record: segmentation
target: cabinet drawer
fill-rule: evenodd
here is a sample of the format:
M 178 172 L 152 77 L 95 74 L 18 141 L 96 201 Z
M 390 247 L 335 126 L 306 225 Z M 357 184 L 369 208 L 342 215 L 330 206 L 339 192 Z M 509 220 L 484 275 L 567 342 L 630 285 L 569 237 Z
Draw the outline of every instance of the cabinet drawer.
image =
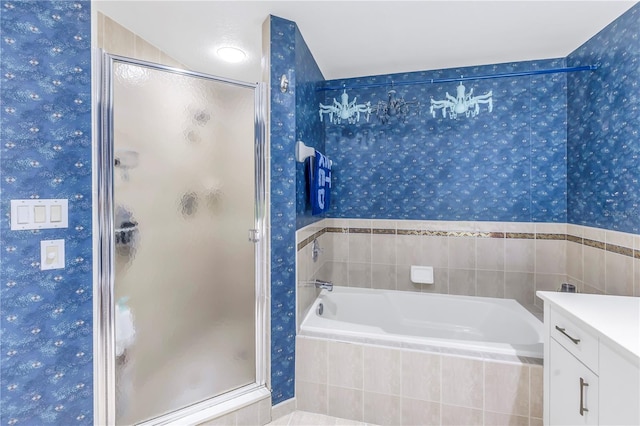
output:
M 598 374 L 598 356 L 599 350 L 597 337 L 591 334 L 575 321 L 552 308 L 550 312 L 550 319 L 549 330 L 550 336 L 577 358 L 596 374 Z

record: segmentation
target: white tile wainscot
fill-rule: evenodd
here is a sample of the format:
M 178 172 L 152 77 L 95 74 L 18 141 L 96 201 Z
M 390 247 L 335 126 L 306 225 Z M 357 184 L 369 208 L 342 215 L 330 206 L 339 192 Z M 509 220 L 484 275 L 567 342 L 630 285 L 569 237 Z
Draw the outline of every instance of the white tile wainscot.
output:
M 544 394 L 544 424 L 568 424 L 639 425 L 640 419 L 640 298 L 619 296 L 547 292 L 537 292 L 538 296 L 544 300 L 545 343 Z

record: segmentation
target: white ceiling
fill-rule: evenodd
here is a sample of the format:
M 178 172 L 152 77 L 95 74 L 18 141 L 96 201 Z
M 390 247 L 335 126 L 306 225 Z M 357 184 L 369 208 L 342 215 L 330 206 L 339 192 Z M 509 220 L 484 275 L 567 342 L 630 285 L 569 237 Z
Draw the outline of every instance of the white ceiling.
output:
M 156 0 L 134 1 L 102 0 L 93 3 L 96 8 L 194 70 L 234 79 L 254 82 L 261 79 L 262 24 L 270 14 L 295 21 L 326 79 L 331 79 L 560 57 L 565 57 L 636 3 L 632 1 L 333 1 L 165 1 Z M 243 63 L 233 65 L 224 63 L 215 56 L 216 47 L 230 45 L 242 48 L 249 55 Z

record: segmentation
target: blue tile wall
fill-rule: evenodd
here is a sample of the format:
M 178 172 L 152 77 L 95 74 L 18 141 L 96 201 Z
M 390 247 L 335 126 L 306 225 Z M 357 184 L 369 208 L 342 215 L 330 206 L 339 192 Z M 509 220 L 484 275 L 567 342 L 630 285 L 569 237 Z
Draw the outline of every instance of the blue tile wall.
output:
M 325 152 L 325 136 L 323 124 L 319 121 L 318 110 L 319 103 L 324 101 L 324 94 L 317 90 L 324 83 L 324 78 L 313 56 L 303 38 L 296 25 L 295 42 L 296 107 L 295 111 L 296 121 L 296 140 L 304 141 L 307 146 L 313 147 L 321 152 Z M 296 203 L 297 219 L 296 228 L 299 229 L 321 219 L 321 216 L 312 216 L 309 198 L 309 159 L 304 163 L 296 162 Z
M 295 51 L 296 27 L 293 22 L 272 16 L 270 24 L 271 108 L 270 142 L 271 168 L 270 190 L 271 228 L 271 369 L 272 403 L 277 404 L 294 396 L 295 330 L 295 280 L 296 166 L 294 156 L 296 132 L 295 112 L 296 108 L 296 55 Z M 290 82 L 288 91 L 284 94 L 279 90 L 280 78 L 283 74 L 287 75 Z
M 435 118 L 429 113 L 430 99 L 444 99 L 446 92 L 455 95 L 457 83 L 403 85 L 408 82 L 561 67 L 565 66 L 564 59 L 556 59 L 367 77 L 327 82 L 330 87 L 384 83 L 383 87 L 347 90 L 350 102 L 356 96 L 359 103 L 370 101 L 374 106 L 387 100 L 388 92 L 394 83 L 403 83 L 392 87 L 407 101 L 418 102 L 420 107 L 412 105 L 406 122 L 393 120 L 384 125 L 373 114 L 368 123 L 363 118 L 357 124 L 325 124 L 327 154 L 335 161 L 331 217 L 348 218 L 546 222 L 566 222 L 566 74 L 470 81 L 464 83 L 467 91 L 473 89 L 475 96 L 493 91 L 493 113 L 484 104 L 478 117 L 443 118 L 439 111 Z M 341 91 L 326 91 L 326 104 L 338 97 Z
M 6 1 L 1 5 L 0 24 L 2 30 L 0 72 L 1 83 L 0 180 L 0 236 L 1 256 L 0 275 L 2 314 L 0 321 L 1 400 L 0 423 L 4 425 L 93 424 L 92 301 L 92 257 L 91 98 L 90 1 Z M 69 225 L 67 229 L 32 231 L 10 231 L 10 199 L 61 198 L 69 199 Z M 66 269 L 39 271 L 40 240 L 66 239 Z
M 568 219 L 570 223 L 640 234 L 640 89 L 640 3 L 636 5 L 567 57 L 568 65 L 575 66 L 598 63 L 601 67 L 594 72 L 571 74 L 568 80 Z

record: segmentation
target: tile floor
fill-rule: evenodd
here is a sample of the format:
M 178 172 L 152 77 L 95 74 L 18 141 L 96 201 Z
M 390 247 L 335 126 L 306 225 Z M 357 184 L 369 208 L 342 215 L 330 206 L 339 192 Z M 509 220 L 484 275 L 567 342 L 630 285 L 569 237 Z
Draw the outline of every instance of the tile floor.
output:
M 342 419 L 325 415 L 301 411 L 294 411 L 294 412 L 274 420 L 265 426 L 374 426 L 376 425 L 355 421 Z

